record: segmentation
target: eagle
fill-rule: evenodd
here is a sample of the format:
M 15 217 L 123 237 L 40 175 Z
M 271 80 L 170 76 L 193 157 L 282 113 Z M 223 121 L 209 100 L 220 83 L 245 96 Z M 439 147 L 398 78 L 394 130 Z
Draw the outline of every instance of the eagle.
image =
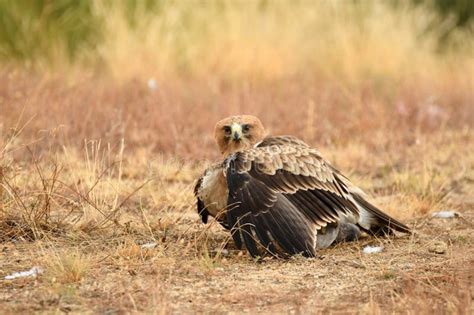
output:
M 256 116 L 247 115 L 226 117 L 215 125 L 214 136 L 223 158 L 220 162 L 211 165 L 197 181 L 194 191 L 197 201 L 197 209 L 203 223 L 207 223 L 209 216 L 213 217 L 225 228 L 230 231 L 236 246 L 240 249 L 245 247 L 252 257 L 262 257 L 269 254 L 273 256 L 284 257 L 298 254 L 308 257 L 315 257 L 317 249 L 328 247 L 335 242 L 356 240 L 362 231 L 374 235 L 389 235 L 396 231 L 407 233 L 411 232 L 409 227 L 388 215 L 366 200 L 366 195 L 345 176 L 322 157 L 319 151 L 294 136 L 265 136 L 265 130 L 261 122 Z

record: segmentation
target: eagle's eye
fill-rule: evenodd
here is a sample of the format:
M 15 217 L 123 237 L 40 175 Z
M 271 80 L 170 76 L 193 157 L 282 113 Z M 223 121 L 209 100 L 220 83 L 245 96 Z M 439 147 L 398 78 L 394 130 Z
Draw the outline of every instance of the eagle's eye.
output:
M 248 133 L 250 130 L 251 126 L 247 124 L 246 124 L 242 126 L 242 132 L 244 133 Z
M 225 135 L 229 135 L 227 136 L 231 135 L 231 127 L 229 126 L 224 126 L 223 128 Z

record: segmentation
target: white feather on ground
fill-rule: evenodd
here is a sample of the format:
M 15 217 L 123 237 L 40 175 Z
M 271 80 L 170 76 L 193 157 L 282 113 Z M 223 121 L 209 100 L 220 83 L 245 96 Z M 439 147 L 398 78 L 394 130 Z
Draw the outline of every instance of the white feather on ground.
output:
M 363 248 L 363 253 L 366 254 L 370 254 L 379 253 L 383 251 L 383 247 L 381 246 L 371 246 L 369 245 Z
M 12 280 L 16 278 L 29 277 L 35 277 L 39 274 L 43 272 L 43 270 L 41 267 L 35 266 L 30 269 L 30 270 L 18 272 L 15 272 L 9 275 L 5 276 L 5 279 L 8 280 Z
M 439 218 L 451 218 L 458 217 L 459 215 L 459 213 L 455 211 L 445 210 L 446 211 L 441 211 L 432 213 L 432 217 Z

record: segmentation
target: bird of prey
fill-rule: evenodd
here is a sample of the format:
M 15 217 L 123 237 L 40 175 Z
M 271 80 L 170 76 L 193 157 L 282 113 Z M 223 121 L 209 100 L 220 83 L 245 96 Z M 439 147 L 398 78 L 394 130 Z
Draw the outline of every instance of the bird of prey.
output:
M 210 166 L 198 180 L 194 190 L 197 201 L 198 212 L 203 222 L 207 223 L 209 215 L 215 218 L 221 225 L 230 230 L 234 241 L 239 249 L 244 246 L 253 257 L 261 257 L 269 254 L 281 257 L 297 254 L 309 257 L 315 256 L 317 249 L 327 247 L 335 242 L 357 239 L 361 231 L 375 235 L 387 235 L 396 231 L 410 233 L 410 229 L 406 225 L 384 213 L 366 200 L 364 193 L 320 155 L 318 151 L 297 138 L 292 136 L 265 136 L 265 131 L 259 118 L 249 115 L 227 117 L 215 125 L 214 136 L 224 160 Z

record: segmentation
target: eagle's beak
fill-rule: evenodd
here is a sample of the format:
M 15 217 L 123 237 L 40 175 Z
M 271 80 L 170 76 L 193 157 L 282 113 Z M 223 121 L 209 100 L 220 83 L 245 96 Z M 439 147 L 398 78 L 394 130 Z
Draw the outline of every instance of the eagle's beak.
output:
M 234 123 L 233 125 L 232 123 L 231 129 L 232 139 L 235 141 L 239 141 L 241 139 L 242 135 L 242 126 L 240 124 Z

